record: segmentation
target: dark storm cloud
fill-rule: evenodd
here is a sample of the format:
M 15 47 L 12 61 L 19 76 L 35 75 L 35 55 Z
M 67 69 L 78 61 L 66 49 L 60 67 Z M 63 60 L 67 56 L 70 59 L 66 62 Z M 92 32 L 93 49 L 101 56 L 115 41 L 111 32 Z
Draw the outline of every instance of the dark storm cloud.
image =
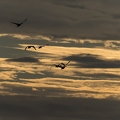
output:
M 40 61 L 36 58 L 32 57 L 23 57 L 19 58 L 12 58 L 6 59 L 6 61 L 13 62 L 33 62 L 38 63 Z
M 119 108 L 120 101 L 99 99 L 86 98 L 88 99 L 80 98 L 72 98 L 70 97 L 66 98 L 62 97 L 54 98 L 56 97 L 51 98 L 47 97 L 25 96 L 20 95 L 22 96 L 16 95 L 18 96 L 0 96 L 0 114 L 1 112 L 0 119 L 3 120 L 1 119 L 8 120 L 16 120 L 20 119 L 25 120 L 34 120 L 32 119 L 39 120 L 68 120 L 66 119 L 73 120 L 102 120 L 100 119 L 107 120 L 111 120 L 116 119 L 116 120 L 120 119 L 120 110 L 119 112 L 120 106 Z
M 87 39 L 85 38 L 94 39 L 119 39 L 120 37 L 119 31 L 120 29 L 120 21 L 119 16 L 120 6 L 119 8 L 120 1 L 116 0 L 112 1 L 113 0 L 85 0 L 87 1 L 81 0 L 66 0 L 62 1 L 56 0 L 33 0 L 35 1 L 29 0 L 30 1 L 25 0 L 22 2 L 18 0 L 14 0 L 10 1 L 9 0 L 5 0 L 0 2 L 0 8 L 1 20 L 0 18 L 1 28 L 0 33 L 18 33 L 32 35 L 36 35 L 41 34 L 51 36 L 51 35 L 58 36 L 65 36 L 77 38 L 82 38 Z M 23 25 L 18 28 L 12 24 L 11 25 L 10 21 L 16 22 L 20 22 L 24 20 L 25 18 L 29 18 L 28 19 Z
M 98 55 L 86 54 L 79 54 L 75 55 L 69 56 L 63 59 L 68 60 L 74 61 L 78 63 L 77 65 L 78 67 L 89 68 L 120 68 L 120 60 L 111 60 L 105 59 Z

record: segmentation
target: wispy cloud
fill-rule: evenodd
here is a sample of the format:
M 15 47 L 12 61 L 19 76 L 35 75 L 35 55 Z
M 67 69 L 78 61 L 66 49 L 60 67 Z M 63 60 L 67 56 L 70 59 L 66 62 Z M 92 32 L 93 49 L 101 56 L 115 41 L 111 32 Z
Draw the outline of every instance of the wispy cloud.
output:
M 19 95 L 35 96 L 39 96 L 40 94 L 45 97 L 65 97 L 65 96 L 69 97 L 73 97 L 90 98 L 88 97 L 101 99 L 105 98 L 109 98 L 114 99 L 114 98 L 119 100 L 119 81 L 117 80 L 111 81 L 113 80 L 100 80 L 102 81 L 96 80 L 76 80 L 64 78 L 52 78 L 46 77 L 48 78 L 34 79 L 22 79 L 18 82 L 16 81 L 10 82 L 6 81 L 1 82 L 1 89 L 3 93 L 6 92 L 7 92 L 9 96 L 9 93 Z
M 39 63 L 39 60 L 37 58 L 29 57 L 24 57 L 20 58 L 12 58 L 6 59 L 6 61 L 15 62 L 34 62 Z

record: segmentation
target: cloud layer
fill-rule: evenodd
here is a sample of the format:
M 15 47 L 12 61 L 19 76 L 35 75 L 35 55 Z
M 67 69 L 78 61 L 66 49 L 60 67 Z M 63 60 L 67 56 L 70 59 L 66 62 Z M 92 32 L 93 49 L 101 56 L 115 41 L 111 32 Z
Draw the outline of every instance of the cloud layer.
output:
M 69 56 L 63 59 L 68 60 L 69 60 L 77 62 L 79 65 L 79 67 L 88 68 L 120 68 L 120 60 L 113 60 L 101 58 L 99 55 L 87 54 L 78 54 L 70 56 Z
M 120 106 L 119 108 L 120 101 L 105 100 L 101 100 L 88 98 L 89 99 L 72 98 L 68 97 L 68 98 L 61 97 L 63 98 L 50 98 L 42 97 L 44 98 L 32 96 L 0 96 L 0 112 L 1 114 L 0 119 L 5 119 L 14 120 L 18 119 L 27 120 L 34 120 L 32 119 L 39 120 L 39 119 L 46 120 L 68 120 L 66 119 L 75 120 L 86 120 L 88 119 L 97 120 L 95 119 L 99 120 L 103 119 L 107 120 L 120 119 L 120 111 L 119 113 Z
M 18 33 L 29 35 L 41 35 L 39 34 L 46 35 L 56 37 L 70 37 L 88 39 L 105 39 L 109 40 L 111 39 L 115 39 L 119 40 L 120 36 L 119 34 L 120 28 L 120 19 L 119 10 L 120 12 L 119 3 L 120 3 L 118 0 L 114 0 L 114 2 L 111 0 L 90 0 L 92 1 L 86 0 L 87 1 L 79 0 L 69 1 L 67 0 L 63 1 L 55 0 L 51 0 L 37 1 L 39 0 L 29 1 L 25 0 L 24 3 L 18 0 L 13 0 L 12 2 L 8 0 L 5 0 L 1 2 L 0 7 L 1 21 L 0 19 L 1 24 L 1 28 L 0 33 Z M 24 20 L 26 18 L 28 18 L 28 22 L 27 20 L 19 29 L 8 21 L 20 22 Z M 5 7 L 6 9 L 3 8 Z
M 120 100 L 119 88 L 120 82 L 120 54 L 119 50 L 120 42 L 120 12 L 120 0 L 66 0 L 62 1 L 58 0 L 24 0 L 24 2 L 19 0 L 5 0 L 0 2 L 0 13 L 1 17 L 0 22 L 0 85 L 0 119 L 11 120 L 21 119 L 24 120 L 64 120 L 99 120 L 103 119 L 107 120 L 120 119 Z M 66 63 L 71 60 L 70 64 L 63 70 L 55 68 L 50 69 L 51 65 L 63 62 Z M 30 49 L 26 51 L 24 50 L 27 45 L 33 45 L 37 46 L 46 44 L 50 42 L 50 45 L 36 50 Z M 10 22 L 20 22 L 27 18 L 28 20 L 19 27 L 18 27 Z
M 6 59 L 6 61 L 15 62 L 34 62 L 38 63 L 40 61 L 36 58 L 30 57 L 23 57 L 19 58 L 12 58 Z

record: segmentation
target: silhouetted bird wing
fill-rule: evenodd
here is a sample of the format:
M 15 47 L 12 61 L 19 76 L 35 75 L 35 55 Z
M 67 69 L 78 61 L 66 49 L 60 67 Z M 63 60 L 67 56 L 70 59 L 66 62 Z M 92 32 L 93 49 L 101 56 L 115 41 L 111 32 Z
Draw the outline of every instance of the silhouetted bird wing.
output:
M 71 62 L 69 60 L 67 64 L 66 62 L 66 67 L 67 65 L 68 64 Z
M 63 63 L 58 64 L 61 66 L 65 66 L 65 64 Z
M 31 48 L 32 47 L 36 50 L 35 46 L 28 46 L 24 49 L 26 50 L 27 48 Z
M 26 19 L 20 23 L 12 22 L 10 22 L 17 25 L 17 27 L 18 27 L 26 21 L 28 19 Z
M 27 17 L 25 20 L 21 22 L 21 24 L 25 22 L 27 19 Z
M 24 48 L 26 49 L 25 50 L 29 47 L 28 46 Z
M 36 50 L 35 46 L 31 46 L 35 49 Z
M 38 47 L 39 49 L 43 47 L 42 45 Z
M 19 25 L 19 24 L 15 22 L 10 22 L 17 25 Z
M 48 45 L 50 44 L 44 44 L 46 45 L 41 45 L 38 47 L 39 49 Z

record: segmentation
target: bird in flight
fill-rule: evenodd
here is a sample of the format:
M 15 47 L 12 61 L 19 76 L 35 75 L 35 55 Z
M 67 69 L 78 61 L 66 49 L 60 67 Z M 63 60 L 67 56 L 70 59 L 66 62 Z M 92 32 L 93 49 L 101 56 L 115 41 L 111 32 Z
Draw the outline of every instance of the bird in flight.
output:
M 25 20 L 20 23 L 12 22 L 11 23 L 15 24 L 18 28 L 20 26 L 28 19 L 26 18 Z
M 46 46 L 46 45 L 50 45 L 48 44 L 44 45 L 41 45 L 37 48 L 39 49 Z
M 61 70 L 65 68 L 66 66 L 67 68 L 67 66 L 70 62 L 69 60 L 68 63 L 64 64 L 65 63 L 53 64 L 51 67 L 53 66 L 62 68 L 61 69 Z
M 30 48 L 34 48 L 36 50 L 35 46 L 28 46 L 24 48 L 26 49 L 25 50 Z

